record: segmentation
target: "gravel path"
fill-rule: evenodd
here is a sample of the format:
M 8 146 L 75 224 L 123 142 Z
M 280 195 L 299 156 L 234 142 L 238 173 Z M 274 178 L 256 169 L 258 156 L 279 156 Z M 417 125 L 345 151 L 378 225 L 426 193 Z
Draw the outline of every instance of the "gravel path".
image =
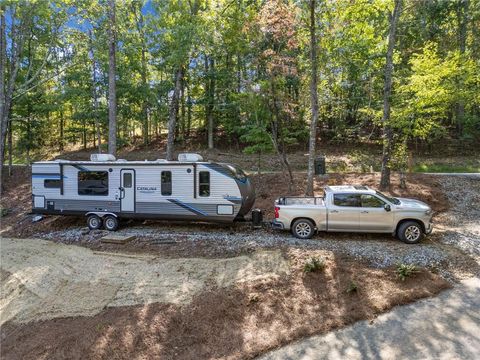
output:
M 325 359 L 426 359 L 477 359 L 480 352 L 480 316 L 478 300 L 480 296 L 480 279 L 473 278 L 464 281 L 454 289 L 446 291 L 435 298 L 423 300 L 410 305 L 399 307 L 388 313 L 380 316 L 372 323 L 365 321 L 358 322 L 347 328 L 324 335 L 312 337 L 287 346 L 262 356 L 258 360 L 302 360 Z

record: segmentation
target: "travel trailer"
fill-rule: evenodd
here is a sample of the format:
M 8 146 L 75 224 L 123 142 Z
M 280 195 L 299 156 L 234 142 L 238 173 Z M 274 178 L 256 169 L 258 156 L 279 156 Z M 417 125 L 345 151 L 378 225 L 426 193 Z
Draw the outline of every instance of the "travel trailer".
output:
M 89 229 L 105 228 L 112 231 L 118 229 L 119 218 L 145 218 L 215 222 L 231 222 L 242 219 L 251 209 L 255 200 L 255 192 L 250 180 L 240 168 L 230 164 L 204 161 L 199 154 L 180 154 L 177 161 L 167 161 L 163 159 L 152 161 L 129 161 L 118 159 L 108 154 L 92 154 L 90 161 L 77 161 L 59 160 L 35 162 L 32 166 L 32 212 L 39 214 L 68 215 L 86 216 Z

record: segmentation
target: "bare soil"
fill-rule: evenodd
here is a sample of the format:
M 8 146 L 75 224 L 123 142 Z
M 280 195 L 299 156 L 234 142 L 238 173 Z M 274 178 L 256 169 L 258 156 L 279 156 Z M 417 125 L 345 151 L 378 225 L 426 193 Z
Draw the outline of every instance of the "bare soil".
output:
M 290 266 L 290 272 L 275 278 L 255 279 L 234 284 L 223 289 L 211 282 L 202 292 L 195 294 L 189 304 L 154 303 L 145 305 L 110 307 L 93 316 L 68 317 L 21 324 L 10 321 L 1 328 L 2 358 L 9 359 L 66 359 L 96 358 L 101 359 L 159 358 L 164 359 L 237 359 L 252 358 L 268 350 L 305 336 L 322 333 L 345 326 L 361 319 L 374 320 L 375 316 L 397 305 L 408 303 L 420 298 L 431 296 L 449 287 L 448 283 L 436 275 L 423 270 L 404 281 L 399 280 L 392 268 L 382 270 L 370 268 L 366 264 L 323 251 L 290 250 L 284 255 Z M 323 272 L 303 273 L 303 266 L 306 260 L 313 256 L 324 258 L 326 266 Z M 347 292 L 353 281 L 357 286 L 357 291 Z

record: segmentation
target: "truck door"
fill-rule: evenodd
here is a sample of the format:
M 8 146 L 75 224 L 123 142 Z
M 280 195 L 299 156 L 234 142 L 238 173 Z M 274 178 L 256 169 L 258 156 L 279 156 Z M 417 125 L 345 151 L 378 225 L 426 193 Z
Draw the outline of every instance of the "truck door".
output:
M 387 212 L 384 207 L 386 203 L 375 195 L 367 194 L 361 194 L 361 202 L 362 210 L 360 214 L 360 230 L 364 231 L 379 232 L 389 232 L 393 231 L 393 215 L 392 211 Z
M 360 212 L 363 210 L 360 206 L 360 195 L 358 194 L 338 193 L 340 194 L 333 194 L 333 200 L 332 198 L 328 207 L 328 216 L 327 220 L 328 226 L 328 231 L 359 231 L 359 226 Z
M 121 212 L 135 212 L 135 171 L 132 169 L 122 169 L 120 176 L 120 197 L 121 205 L 120 203 Z

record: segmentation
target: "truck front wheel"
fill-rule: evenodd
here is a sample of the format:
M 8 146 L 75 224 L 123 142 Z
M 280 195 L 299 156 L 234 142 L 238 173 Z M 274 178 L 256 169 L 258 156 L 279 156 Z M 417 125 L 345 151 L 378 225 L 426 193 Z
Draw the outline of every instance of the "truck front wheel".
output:
M 410 244 L 414 244 L 419 242 L 423 238 L 424 234 L 423 230 L 419 223 L 414 221 L 406 221 L 399 226 L 397 234 L 399 239 L 405 243 Z
M 315 230 L 315 229 L 314 225 L 312 221 L 307 219 L 297 219 L 293 224 L 291 230 L 293 235 L 298 238 L 303 239 L 309 239 L 313 237 Z

